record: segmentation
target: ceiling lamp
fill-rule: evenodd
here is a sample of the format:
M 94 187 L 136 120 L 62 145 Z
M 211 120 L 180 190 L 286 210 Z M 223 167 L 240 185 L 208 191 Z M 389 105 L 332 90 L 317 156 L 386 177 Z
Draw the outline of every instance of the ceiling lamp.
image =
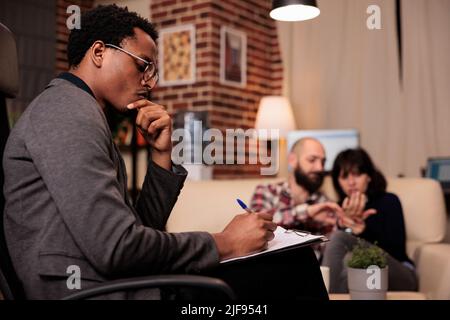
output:
M 270 17 L 276 20 L 283 21 L 302 21 L 312 19 L 316 17 L 320 14 L 320 10 L 317 6 L 316 0 L 273 0 L 273 4 L 272 9 L 270 13 Z

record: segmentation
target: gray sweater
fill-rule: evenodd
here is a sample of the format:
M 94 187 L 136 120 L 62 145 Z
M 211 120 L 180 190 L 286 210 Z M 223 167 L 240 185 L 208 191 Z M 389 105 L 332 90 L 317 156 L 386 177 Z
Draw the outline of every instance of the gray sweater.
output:
M 168 273 L 195 273 L 217 264 L 219 259 L 214 240 L 210 234 L 200 232 L 171 234 L 162 231 L 185 180 L 186 172 L 182 167 L 176 168 L 179 173 L 170 172 L 156 165 L 150 160 L 140 196 L 134 209 L 127 196 L 126 170 L 123 160 L 114 143 L 104 114 L 97 102 L 91 95 L 63 79 L 54 79 L 45 90 L 31 103 L 13 129 L 8 140 L 3 161 L 5 176 L 4 192 L 6 200 L 4 224 L 7 243 L 15 270 L 23 284 L 27 297 L 31 299 L 59 298 L 75 292 L 67 288 L 68 267 L 72 265 L 79 266 L 81 273 L 81 290 L 110 279 Z M 142 291 L 135 295 L 123 293 L 113 294 L 106 298 L 159 297 L 159 291 Z

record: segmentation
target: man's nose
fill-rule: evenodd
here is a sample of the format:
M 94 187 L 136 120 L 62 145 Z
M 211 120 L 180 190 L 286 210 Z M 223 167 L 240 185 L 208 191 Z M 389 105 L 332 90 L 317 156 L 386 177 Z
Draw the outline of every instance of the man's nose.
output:
M 317 161 L 315 164 L 314 170 L 317 172 L 322 172 L 324 170 L 324 166 L 322 162 L 321 161 Z

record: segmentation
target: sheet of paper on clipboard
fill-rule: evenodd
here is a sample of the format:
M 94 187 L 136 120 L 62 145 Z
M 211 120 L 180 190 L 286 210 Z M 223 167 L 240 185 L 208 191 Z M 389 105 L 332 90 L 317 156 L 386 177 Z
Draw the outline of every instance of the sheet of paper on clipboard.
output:
M 244 256 L 229 259 L 221 261 L 220 263 L 226 263 L 230 262 L 249 258 L 254 257 L 259 255 L 268 254 L 274 252 L 306 245 L 309 245 L 329 241 L 326 237 L 322 235 L 313 235 L 309 233 L 298 230 L 285 229 L 279 226 L 278 226 L 274 233 L 275 236 L 273 240 L 269 241 L 268 248 L 262 251 Z

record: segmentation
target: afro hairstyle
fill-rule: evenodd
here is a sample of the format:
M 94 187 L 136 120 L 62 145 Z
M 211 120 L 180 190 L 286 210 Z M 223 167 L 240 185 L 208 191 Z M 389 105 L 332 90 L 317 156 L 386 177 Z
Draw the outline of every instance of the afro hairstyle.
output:
M 133 28 L 139 28 L 149 35 L 156 42 L 158 35 L 157 31 L 151 23 L 134 12 L 129 12 L 127 7 L 120 7 L 114 5 L 100 6 L 81 14 L 81 28 L 72 30 L 69 36 L 67 48 L 67 54 L 69 66 L 74 67 L 78 66 L 91 46 L 96 41 L 100 40 L 104 42 L 119 46 L 125 38 L 133 38 L 135 35 Z

